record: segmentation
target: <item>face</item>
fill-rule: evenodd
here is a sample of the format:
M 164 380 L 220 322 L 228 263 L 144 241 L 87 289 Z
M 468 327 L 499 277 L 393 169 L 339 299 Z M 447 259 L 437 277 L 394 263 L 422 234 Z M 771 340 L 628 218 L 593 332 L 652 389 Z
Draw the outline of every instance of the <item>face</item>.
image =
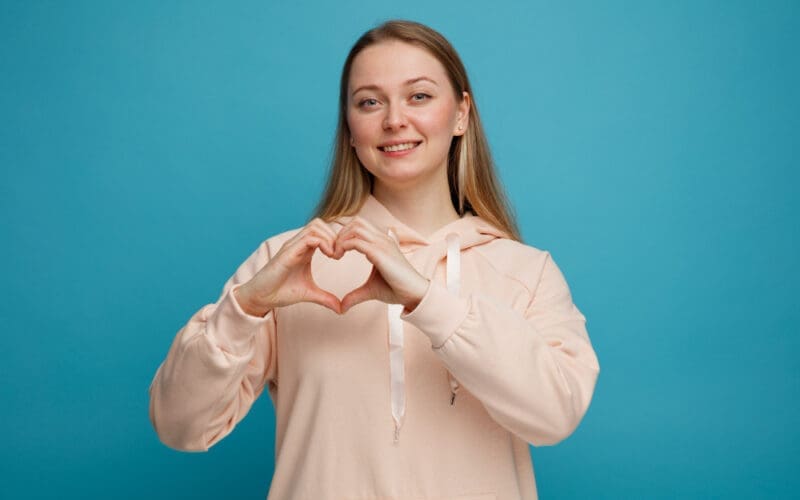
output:
M 364 167 L 386 186 L 405 187 L 423 182 L 447 182 L 446 172 L 449 149 L 454 136 L 461 135 L 466 131 L 469 107 L 469 96 L 465 91 L 462 98 L 457 100 L 444 67 L 437 59 L 423 48 L 397 41 L 389 41 L 372 45 L 361 51 L 353 60 L 348 85 L 347 119 L 355 152 Z

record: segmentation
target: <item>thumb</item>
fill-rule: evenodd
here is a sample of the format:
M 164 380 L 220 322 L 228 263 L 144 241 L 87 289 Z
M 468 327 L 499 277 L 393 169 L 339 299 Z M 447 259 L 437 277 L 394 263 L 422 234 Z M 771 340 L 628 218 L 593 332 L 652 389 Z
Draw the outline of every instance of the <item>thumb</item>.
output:
M 341 315 L 348 311 L 352 307 L 361 303 L 375 298 L 374 294 L 370 285 L 370 280 L 367 281 L 359 287 L 353 290 L 343 297 L 341 301 Z
M 336 296 L 328 292 L 317 287 L 315 287 L 307 291 L 305 300 L 326 307 L 339 314 L 343 313 L 340 301 Z

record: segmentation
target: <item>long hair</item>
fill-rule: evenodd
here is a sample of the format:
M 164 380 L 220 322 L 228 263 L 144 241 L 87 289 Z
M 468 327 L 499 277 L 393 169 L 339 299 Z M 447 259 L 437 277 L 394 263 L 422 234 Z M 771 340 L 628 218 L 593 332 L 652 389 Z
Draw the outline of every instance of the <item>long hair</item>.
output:
M 353 60 L 365 48 L 384 41 L 401 41 L 425 49 L 441 63 L 447 73 L 457 101 L 463 100 L 463 91 L 467 92 L 471 99 L 467 131 L 453 138 L 448 155 L 448 178 L 451 201 L 459 216 L 470 211 L 506 233 L 514 240 L 521 241 L 519 230 L 512 210 L 497 175 L 465 68 L 454 48 L 440 33 L 420 23 L 404 20 L 390 20 L 363 34 L 352 47 L 346 59 L 341 72 L 338 120 L 329 175 L 323 195 L 313 215 L 329 222 L 337 217 L 356 214 L 372 190 L 373 176 L 361 164 L 350 143 L 350 132 L 347 120 L 348 92 L 349 78 Z

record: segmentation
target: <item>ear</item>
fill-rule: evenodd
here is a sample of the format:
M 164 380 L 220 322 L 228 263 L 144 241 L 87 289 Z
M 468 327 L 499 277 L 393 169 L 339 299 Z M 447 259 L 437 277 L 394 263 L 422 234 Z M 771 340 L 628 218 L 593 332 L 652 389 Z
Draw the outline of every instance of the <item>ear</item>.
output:
M 456 124 L 454 132 L 453 131 L 454 136 L 460 136 L 465 134 L 469 124 L 469 113 L 471 106 L 471 99 L 468 92 L 464 91 L 462 94 L 462 98 L 458 105 L 458 110 Z

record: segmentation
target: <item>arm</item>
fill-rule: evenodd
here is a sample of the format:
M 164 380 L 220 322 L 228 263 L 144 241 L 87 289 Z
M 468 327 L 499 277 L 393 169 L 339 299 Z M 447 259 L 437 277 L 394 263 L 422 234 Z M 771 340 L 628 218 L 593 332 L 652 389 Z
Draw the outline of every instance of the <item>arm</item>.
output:
M 246 414 L 267 383 L 273 379 L 276 373 L 275 322 L 272 310 L 262 317 L 246 314 L 237 299 L 236 290 L 253 276 L 271 257 L 266 241 L 244 262 L 226 283 L 217 302 L 203 307 L 193 315 L 177 334 L 164 361 L 158 369 L 150 386 L 150 419 L 161 441 L 169 447 L 187 451 L 204 451 L 227 435 Z
M 403 315 L 403 319 L 414 325 L 431 338 L 433 348 L 454 376 L 476 397 L 499 424 L 534 445 L 552 445 L 564 439 L 574 431 L 588 408 L 599 371 L 599 365 L 585 328 L 585 318 L 572 302 L 570 292 L 562 274 L 549 254 L 545 253 L 537 284 L 524 314 L 479 293 L 473 293 L 467 298 L 452 296 L 440 284 L 432 282 L 425 296 L 413 311 Z

